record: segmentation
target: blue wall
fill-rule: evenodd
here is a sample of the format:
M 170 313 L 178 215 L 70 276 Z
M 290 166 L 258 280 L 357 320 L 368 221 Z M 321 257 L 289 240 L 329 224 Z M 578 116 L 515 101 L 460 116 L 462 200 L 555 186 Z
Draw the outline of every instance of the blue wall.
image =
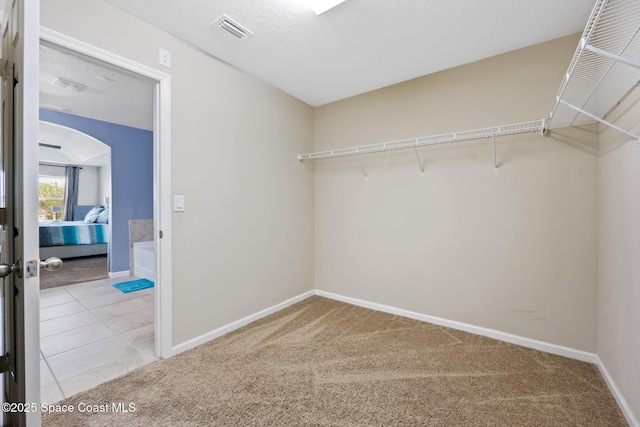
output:
M 109 250 L 109 271 L 114 272 L 129 270 L 129 219 L 153 219 L 153 132 L 135 128 L 43 109 L 40 109 L 40 120 L 66 126 L 88 134 L 111 147 L 111 177 L 112 183 L 111 208 L 112 222 L 111 226 L 112 238 Z

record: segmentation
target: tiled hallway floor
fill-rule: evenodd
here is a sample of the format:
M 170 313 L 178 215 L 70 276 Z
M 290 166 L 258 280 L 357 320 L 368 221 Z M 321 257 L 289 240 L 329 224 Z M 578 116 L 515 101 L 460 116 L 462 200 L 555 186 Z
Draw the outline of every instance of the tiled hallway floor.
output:
M 156 359 L 154 349 L 154 313 L 153 288 L 127 293 L 120 292 L 111 284 L 134 279 L 130 277 L 95 281 L 42 290 L 40 294 L 40 342 L 41 402 L 52 403 L 121 375 Z

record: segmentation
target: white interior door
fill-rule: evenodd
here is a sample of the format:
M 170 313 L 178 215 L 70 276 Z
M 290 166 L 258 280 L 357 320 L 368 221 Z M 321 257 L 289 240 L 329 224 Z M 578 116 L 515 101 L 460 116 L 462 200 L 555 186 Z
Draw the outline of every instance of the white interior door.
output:
M 0 68 L 2 75 L 2 125 L 0 185 L 0 221 L 1 225 L 0 270 L 3 304 L 3 338 L 4 346 L 0 362 L 3 373 L 3 399 L 8 405 L 3 405 L 3 424 L 15 426 L 40 426 L 39 331 L 39 290 L 37 170 L 38 118 L 39 2 L 30 0 L 7 0 L 3 20 L 2 62 Z

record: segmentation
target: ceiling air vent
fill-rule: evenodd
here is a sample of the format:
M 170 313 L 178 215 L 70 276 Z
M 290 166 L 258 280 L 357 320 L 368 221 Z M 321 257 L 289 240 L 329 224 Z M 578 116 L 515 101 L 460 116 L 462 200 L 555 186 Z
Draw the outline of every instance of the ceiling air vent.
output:
M 238 23 L 227 16 L 223 15 L 215 21 L 214 24 L 225 30 L 234 36 L 240 39 L 245 39 L 252 35 L 253 33 Z

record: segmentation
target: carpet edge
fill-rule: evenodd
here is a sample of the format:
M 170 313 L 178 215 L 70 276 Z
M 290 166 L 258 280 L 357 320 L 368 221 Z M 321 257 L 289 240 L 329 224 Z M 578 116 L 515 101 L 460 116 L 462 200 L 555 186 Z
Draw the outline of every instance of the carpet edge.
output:
M 479 335 L 537 350 L 589 363 L 596 364 L 597 354 L 541 341 L 497 330 L 477 326 L 465 323 L 419 313 L 382 304 L 367 301 L 319 290 L 315 290 L 315 295 L 321 296 L 358 306 L 404 317 Z
M 316 295 L 315 290 L 310 290 L 299 295 L 245 317 L 222 326 L 211 331 L 177 345 L 171 348 L 171 354 L 166 357 L 170 357 L 196 347 L 209 341 L 231 332 L 244 326 L 250 323 L 277 312 L 294 304 L 310 297 Z

